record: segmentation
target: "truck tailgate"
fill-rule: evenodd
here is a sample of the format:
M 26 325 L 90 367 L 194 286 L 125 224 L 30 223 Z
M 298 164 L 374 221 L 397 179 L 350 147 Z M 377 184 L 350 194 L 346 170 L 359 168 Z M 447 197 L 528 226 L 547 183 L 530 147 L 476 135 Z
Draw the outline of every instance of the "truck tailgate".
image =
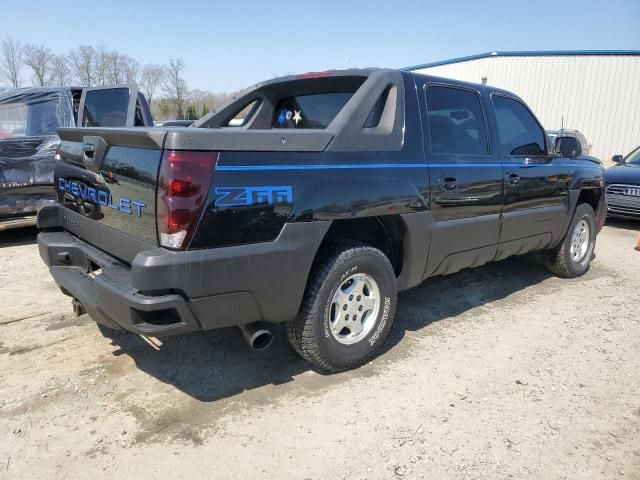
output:
M 140 243 L 157 246 L 157 236 L 155 211 L 157 178 L 165 132 L 148 129 L 125 130 L 111 129 L 59 129 L 61 142 L 54 170 L 54 177 L 57 199 L 66 218 L 61 219 L 64 227 L 100 248 L 122 258 L 130 255 L 123 252 L 118 255 L 119 245 L 112 241 L 122 237 L 118 232 L 134 238 L 121 240 L 120 245 L 135 245 Z

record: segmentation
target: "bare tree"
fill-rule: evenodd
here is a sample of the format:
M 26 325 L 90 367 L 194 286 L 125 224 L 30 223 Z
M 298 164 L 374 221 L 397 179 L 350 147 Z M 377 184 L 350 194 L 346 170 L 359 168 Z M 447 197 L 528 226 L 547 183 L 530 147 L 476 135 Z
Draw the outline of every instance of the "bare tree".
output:
M 72 77 L 72 73 L 66 58 L 62 54 L 54 57 L 52 61 L 52 68 L 51 79 L 53 84 L 60 85 L 67 85 L 71 83 Z
M 91 87 L 96 83 L 94 75 L 95 62 L 97 54 L 93 46 L 84 46 L 80 45 L 75 51 L 71 51 L 69 55 L 69 60 L 71 68 L 82 85 Z
M 216 108 L 234 94 L 229 92 L 213 92 L 205 90 L 194 90 L 190 92 L 184 78 L 185 62 L 179 58 L 171 58 L 167 65 L 147 64 L 143 66 L 135 59 L 115 50 L 110 51 L 101 46 L 80 45 L 66 56 L 56 55 L 44 46 L 24 45 L 10 37 L 0 42 L 0 79 L 3 75 L 14 86 L 20 85 L 20 69 L 26 65 L 32 70 L 34 83 L 41 85 L 51 84 L 66 85 L 74 81 L 84 86 L 96 86 L 110 84 L 139 83 L 148 100 L 153 111 L 165 118 L 185 118 L 188 104 L 191 109 L 191 116 L 200 116 Z
M 23 49 L 20 42 L 9 36 L 1 42 L 1 49 L 2 57 L 1 72 L 14 88 L 20 87 L 20 72 L 22 64 Z
M 185 65 L 182 59 L 177 59 L 171 58 L 168 65 L 165 68 L 165 78 L 164 87 L 166 92 L 175 104 L 177 109 L 177 118 L 180 119 L 184 118 L 184 113 L 186 96 L 188 91 L 186 82 L 183 76 Z
M 213 92 L 205 90 L 194 89 L 189 92 L 189 102 L 195 105 L 198 112 L 208 112 L 217 108 L 226 101 L 232 97 L 235 93 L 225 92 Z
M 107 53 L 107 76 L 109 84 L 119 84 L 123 83 L 124 75 L 123 71 L 124 55 L 115 50 Z
M 136 60 L 126 55 L 125 55 L 123 60 L 124 74 L 126 83 L 137 83 L 138 77 L 140 73 L 140 63 Z
M 41 86 L 47 85 L 51 81 L 52 67 L 52 63 L 54 56 L 51 50 L 42 45 L 38 46 L 34 45 L 26 45 L 24 49 L 24 64 L 33 70 L 33 84 Z
M 161 65 L 151 64 L 147 64 L 142 68 L 141 79 L 141 87 L 147 98 L 150 105 L 152 104 L 152 101 L 158 88 L 164 80 L 165 70 Z
M 94 60 L 93 73 L 95 85 L 106 85 L 109 81 L 110 59 L 111 53 L 106 50 L 104 46 L 100 46 L 95 49 L 95 56 Z

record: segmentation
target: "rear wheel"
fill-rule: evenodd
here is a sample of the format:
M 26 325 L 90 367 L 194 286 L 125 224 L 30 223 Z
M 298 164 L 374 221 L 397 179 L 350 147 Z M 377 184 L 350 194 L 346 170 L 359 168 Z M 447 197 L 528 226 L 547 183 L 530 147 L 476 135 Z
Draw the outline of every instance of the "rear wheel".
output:
M 389 260 L 381 251 L 368 246 L 350 245 L 336 248 L 323 255 L 315 264 L 309 280 L 303 304 L 297 318 L 288 324 L 289 339 L 293 347 L 301 356 L 320 368 L 335 372 L 357 367 L 367 362 L 376 352 L 387 337 L 394 317 L 397 295 L 395 274 Z
M 578 204 L 570 226 L 561 244 L 552 251 L 548 253 L 545 262 L 548 269 L 556 275 L 567 278 L 579 277 L 588 271 L 594 253 L 596 237 L 596 219 L 595 214 L 591 206 L 587 204 Z

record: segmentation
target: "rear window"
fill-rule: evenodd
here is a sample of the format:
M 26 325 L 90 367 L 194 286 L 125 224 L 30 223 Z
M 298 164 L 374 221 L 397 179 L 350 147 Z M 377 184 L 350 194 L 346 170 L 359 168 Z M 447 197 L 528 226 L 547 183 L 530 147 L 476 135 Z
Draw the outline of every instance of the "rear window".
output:
M 30 136 L 51 136 L 56 135 L 56 128 L 70 126 L 70 105 L 64 94 L 52 92 L 39 92 L 34 94 L 16 95 L 0 101 L 0 139 Z
M 289 97 L 281 100 L 274 111 L 272 126 L 274 128 L 305 129 L 325 129 L 342 109 L 351 98 L 355 92 L 340 92 L 338 93 L 322 93 Z
M 130 97 L 128 88 L 116 88 L 112 89 L 107 89 L 91 90 L 87 91 L 84 108 L 82 126 L 87 127 L 120 127 L 126 125 L 129 101 Z

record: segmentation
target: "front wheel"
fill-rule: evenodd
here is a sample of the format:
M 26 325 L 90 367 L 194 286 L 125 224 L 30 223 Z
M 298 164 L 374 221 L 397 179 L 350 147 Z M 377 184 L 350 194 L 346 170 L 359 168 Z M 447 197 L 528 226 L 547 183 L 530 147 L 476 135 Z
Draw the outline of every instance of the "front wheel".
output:
M 376 352 L 387 337 L 394 317 L 397 298 L 396 278 L 390 262 L 380 250 L 368 246 L 352 245 L 334 249 L 324 255 L 314 264 L 300 312 L 294 320 L 288 324 L 289 339 L 295 350 L 304 358 L 313 364 L 328 371 L 337 372 L 357 367 L 367 362 Z
M 595 214 L 591 206 L 587 204 L 578 204 L 570 226 L 561 244 L 553 250 L 547 254 L 545 261 L 546 266 L 552 273 L 561 277 L 570 278 L 578 277 L 586 273 L 589 269 L 595 247 L 596 237 L 596 219 Z

